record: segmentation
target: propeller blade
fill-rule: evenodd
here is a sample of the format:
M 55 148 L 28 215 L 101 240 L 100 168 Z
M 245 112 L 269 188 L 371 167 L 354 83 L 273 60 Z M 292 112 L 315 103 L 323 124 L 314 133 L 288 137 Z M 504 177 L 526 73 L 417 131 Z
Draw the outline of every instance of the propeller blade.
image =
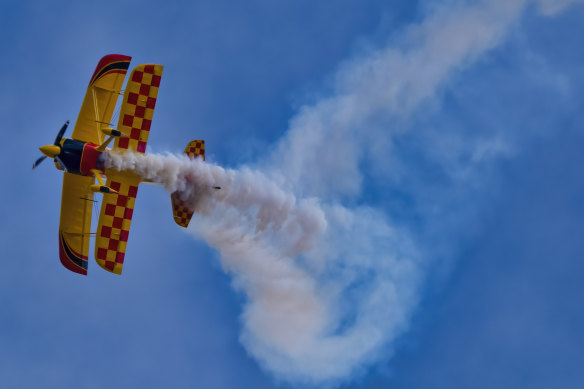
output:
M 32 169 L 34 169 L 47 158 L 47 157 L 43 155 L 44 156 L 42 156 L 36 160 L 33 164 Z
M 60 147 L 60 143 L 63 136 L 70 122 L 67 120 L 61 128 L 58 133 L 56 138 L 54 142 L 54 145 Z M 34 162 L 33 165 L 32 169 L 34 169 L 48 157 L 44 155 L 43 155 Z M 55 157 L 55 158 L 60 166 L 62 167 L 64 171 L 66 171 L 65 166 L 61 160 L 57 157 Z
M 69 121 L 67 120 L 60 130 L 55 140 L 54 145 L 60 146 L 60 142 L 69 124 Z
M 67 172 L 67 168 L 66 167 L 59 157 L 57 155 L 54 159 L 56 160 L 64 172 Z

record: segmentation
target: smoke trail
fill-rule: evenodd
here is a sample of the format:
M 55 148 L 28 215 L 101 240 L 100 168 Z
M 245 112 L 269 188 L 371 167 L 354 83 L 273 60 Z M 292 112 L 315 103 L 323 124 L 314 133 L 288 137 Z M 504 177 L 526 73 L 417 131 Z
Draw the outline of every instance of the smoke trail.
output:
M 190 160 L 184 156 L 127 154 L 110 154 L 105 166 L 120 170 L 129 169 L 164 186 L 170 192 L 181 191 L 182 199 L 196 208 L 199 214 L 191 225 L 194 232 L 220 251 L 225 269 L 234 276 L 234 285 L 244 291 L 250 299 L 243 314 L 245 326 L 241 342 L 270 369 L 290 380 L 326 381 L 343 377 L 372 357 L 371 352 L 383 345 L 387 335 L 392 338 L 404 328 L 409 309 L 413 305 L 415 285 L 418 281 L 415 250 L 407 238 L 389 226 L 380 211 L 366 207 L 349 209 L 337 204 L 321 204 L 314 198 L 298 198 L 286 191 L 259 171 L 246 168 L 231 170 L 197 160 Z M 345 306 L 340 306 L 338 300 L 348 289 L 353 291 L 346 296 Z M 217 185 L 222 186 L 221 190 L 211 189 Z
M 180 191 L 183 198 L 199 210 L 190 230 L 220 251 L 223 266 L 233 277 L 234 285 L 246 294 L 241 341 L 249 352 L 267 369 L 282 379 L 322 385 L 342 381 L 392 353 L 394 341 L 407 329 L 409 319 L 418 302 L 425 273 L 438 254 L 425 247 L 422 235 L 403 223 L 391 219 L 388 210 L 367 205 L 363 192 L 369 181 L 362 167 L 375 166 L 377 176 L 390 178 L 396 173 L 386 167 L 391 160 L 393 169 L 407 176 L 407 161 L 401 161 L 392 152 L 392 142 L 410 127 L 401 125 L 421 106 L 433 98 L 454 72 L 470 65 L 485 52 L 497 46 L 530 3 L 526 0 L 492 0 L 479 2 L 453 2 L 428 8 L 421 23 L 407 29 L 398 41 L 343 64 L 337 72 L 332 95 L 302 109 L 291 121 L 289 130 L 272 152 L 255 166 L 229 170 L 212 164 L 171 155 L 112 155 L 107 163 L 110 168 L 135 170 L 145 177 L 163 184 L 169 192 Z M 466 139 L 443 133 L 441 141 L 459 145 L 441 152 L 441 144 L 432 140 L 421 146 L 445 172 L 452 187 L 462 188 L 477 168 L 493 160 L 506 150 L 505 142 L 495 137 L 480 140 Z M 452 211 L 451 220 L 456 220 L 456 212 L 445 207 L 454 195 L 449 189 L 439 188 L 430 199 L 416 186 L 407 194 L 420 205 L 419 224 L 426 229 L 442 229 L 442 235 L 457 232 L 444 222 L 438 227 L 437 216 Z M 547 0 L 537 2 L 543 15 L 551 15 L 562 10 L 558 3 Z M 457 161 L 456 149 L 472 156 L 463 164 Z M 216 184 L 224 188 L 218 191 L 212 189 Z

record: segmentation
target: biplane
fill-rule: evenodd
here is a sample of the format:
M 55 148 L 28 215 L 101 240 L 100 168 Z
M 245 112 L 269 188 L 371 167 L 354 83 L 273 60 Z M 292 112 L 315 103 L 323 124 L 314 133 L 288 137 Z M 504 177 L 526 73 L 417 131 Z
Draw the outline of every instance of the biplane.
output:
M 112 152 L 126 152 L 145 153 L 162 74 L 163 66 L 154 64 L 144 64 L 136 66 L 131 73 L 123 93 L 122 86 L 132 57 L 116 54 L 104 56 L 99 62 L 90 80 L 71 138 L 64 137 L 69 121 L 62 126 L 53 144 L 39 147 L 43 155 L 33 165 L 33 170 L 47 157 L 52 158 L 57 169 L 64 171 L 59 232 L 59 258 L 64 267 L 76 273 L 87 275 L 90 236 L 95 234 L 95 260 L 104 270 L 121 275 L 123 266 L 135 201 L 140 183 L 147 181 L 133 171 L 125 170 L 121 171 L 105 168 L 104 163 L 106 154 Z M 170 194 L 175 223 L 186 228 L 194 212 L 181 199 L 179 193 Z M 96 233 L 90 233 L 92 212 L 95 192 L 104 194 Z M 188 144 L 185 153 L 192 158 L 205 158 L 204 141 L 195 139 Z M 124 97 L 119 112 L 119 120 L 115 130 L 110 123 L 120 94 Z M 113 142 L 113 148 L 107 148 Z

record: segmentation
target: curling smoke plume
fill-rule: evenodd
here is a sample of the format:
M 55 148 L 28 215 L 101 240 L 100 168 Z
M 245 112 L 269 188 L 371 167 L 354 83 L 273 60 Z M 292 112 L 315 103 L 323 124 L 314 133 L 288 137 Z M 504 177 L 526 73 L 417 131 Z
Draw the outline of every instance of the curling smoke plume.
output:
M 184 199 L 199 211 L 189 229 L 221 252 L 223 268 L 232 275 L 235 286 L 248 296 L 243 312 L 241 341 L 248 351 L 267 369 L 281 379 L 318 385 L 342 382 L 392 354 L 395 341 L 405 330 L 419 299 L 425 274 L 438 252 L 429 249 L 415 228 L 388 216 L 397 213 L 390 209 L 367 205 L 364 188 L 373 185 L 363 169 L 370 166 L 376 179 L 386 179 L 389 190 L 405 181 L 398 179 L 408 175 L 407 162 L 394 156 L 392 145 L 409 127 L 404 125 L 420 106 L 433 99 L 455 71 L 463 68 L 500 43 L 511 26 L 517 22 L 526 6 L 537 4 L 543 15 L 552 15 L 571 2 L 512 0 L 491 0 L 474 2 L 450 1 L 427 8 L 422 22 L 409 28 L 388 46 L 369 52 L 342 65 L 336 74 L 332 95 L 300 110 L 290 123 L 290 128 L 271 154 L 253 167 L 225 169 L 216 165 L 173 155 L 114 155 L 107 161 L 108 167 L 135 170 L 145 177 L 163 184 L 169 192 L 179 191 Z M 442 133 L 441 139 L 451 138 L 460 147 L 441 152 L 441 145 L 427 139 L 422 147 L 449 178 L 449 187 L 463 188 L 475 168 L 488 163 L 507 149 L 499 139 L 462 140 L 455 134 Z M 405 186 L 406 195 L 418 205 L 420 229 L 436 227 L 450 192 L 445 188 L 429 201 L 419 186 Z M 461 167 L 456 150 L 462 150 L 472 156 Z

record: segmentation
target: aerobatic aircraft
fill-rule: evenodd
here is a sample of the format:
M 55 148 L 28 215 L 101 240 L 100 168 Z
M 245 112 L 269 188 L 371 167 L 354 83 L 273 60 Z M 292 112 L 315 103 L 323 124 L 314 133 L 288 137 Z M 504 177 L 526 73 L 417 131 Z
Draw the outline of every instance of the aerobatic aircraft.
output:
M 62 126 L 53 144 L 39 147 L 43 155 L 33 165 L 33 170 L 47 157 L 52 158 L 57 169 L 64 171 L 59 232 L 59 257 L 64 267 L 76 273 L 87 275 L 90 236 L 95 235 L 95 260 L 104 270 L 121 275 L 135 202 L 140 182 L 148 181 L 132 171 L 119 171 L 106 168 L 104 162 L 106 154 L 112 152 L 120 153 L 130 151 L 137 153 L 145 153 L 163 69 L 162 65 L 148 64 L 137 65 L 132 71 L 126 85 L 120 110 L 117 128 L 112 128 L 110 123 L 132 57 L 116 54 L 103 56 L 92 75 L 71 138 L 63 138 L 69 121 Z M 171 195 L 174 219 L 180 226 L 187 227 L 194 212 L 180 198 L 176 192 Z M 102 193 L 103 197 L 97 230 L 94 234 L 90 232 L 94 193 Z M 188 143 L 185 153 L 192 158 L 204 158 L 204 140 L 195 140 Z M 112 150 L 107 147 L 114 141 Z

